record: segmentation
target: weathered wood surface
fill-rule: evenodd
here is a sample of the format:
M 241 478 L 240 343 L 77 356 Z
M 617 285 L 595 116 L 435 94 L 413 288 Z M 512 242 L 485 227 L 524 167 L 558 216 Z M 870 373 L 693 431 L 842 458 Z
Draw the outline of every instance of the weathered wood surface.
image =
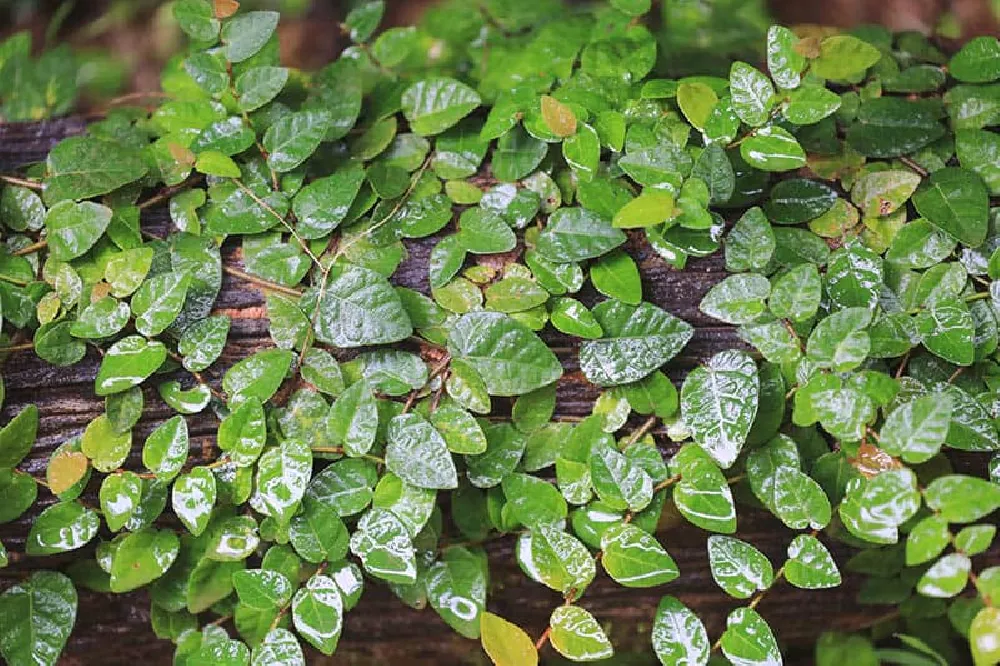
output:
M 313 652 L 310 664 L 450 664 L 481 663 L 484 658 L 477 645 L 456 635 L 430 609 L 419 611 L 406 608 L 384 587 L 371 582 L 359 606 L 347 616 L 344 634 L 335 658 L 326 659 Z M 601 574 L 580 603 L 609 624 L 615 645 L 647 651 L 650 624 L 660 595 L 673 594 L 698 611 L 714 638 L 723 631 L 726 614 L 738 604 L 715 587 L 708 568 L 704 533 L 680 520 L 661 538 L 684 574 L 672 584 L 650 590 L 625 590 Z M 93 396 L 93 380 L 100 360 L 93 350 L 72 368 L 53 368 L 27 351 L 11 355 L 2 367 L 8 395 L 0 419 L 4 422 L 26 405 L 35 402 L 42 412 L 38 443 L 22 468 L 42 477 L 49 454 L 62 441 L 81 432 L 88 422 L 103 412 L 103 402 Z M 156 639 L 149 628 L 147 596 L 142 592 L 114 597 L 82 591 L 76 629 L 63 658 L 63 664 L 169 663 L 173 645 Z M 677 380 L 695 363 L 721 349 L 742 344 L 731 328 L 721 327 L 697 311 L 702 295 L 725 274 L 718 257 L 692 261 L 684 271 L 672 270 L 635 237 L 629 245 L 643 275 L 645 298 L 695 325 L 698 332 L 682 354 L 666 370 Z M 888 609 L 860 606 L 854 600 L 861 580 L 845 572 L 845 585 L 834 590 L 805 592 L 780 582 L 759 607 L 789 651 L 791 663 L 809 663 L 810 647 L 822 630 L 863 628 Z M 525 578 L 514 561 L 511 538 L 489 544 L 493 577 L 489 609 L 514 620 L 536 635 L 545 627 L 549 613 L 560 600 L 557 594 Z M 229 342 L 218 365 L 203 374 L 217 386 L 226 367 L 257 349 L 271 345 L 261 291 L 227 274 L 215 308 L 233 318 Z M 83 131 L 84 122 L 72 119 L 28 126 L 0 126 L 0 174 L 18 164 L 40 160 L 59 137 Z M 560 416 L 586 416 L 597 393 L 580 375 L 573 342 L 552 333 L 548 341 L 559 348 L 566 373 L 559 385 L 557 411 Z M 745 509 L 740 515 L 738 536 L 758 546 L 775 561 L 781 562 L 792 533 L 765 514 Z M 399 283 L 427 292 L 426 269 L 432 239 L 409 243 L 409 256 L 395 278 Z M 206 412 L 188 418 L 194 461 L 210 450 L 218 419 Z M 0 589 L 38 567 L 58 567 L 81 553 L 47 558 L 22 558 L 0 573 Z M 145 413 L 135 432 L 137 443 L 173 412 L 148 388 Z M 0 526 L 0 539 L 13 553 L 20 553 L 34 512 L 14 523 Z M 168 220 L 164 210 L 149 210 L 143 219 L 147 229 L 163 230 Z M 984 470 L 986 457 L 964 456 L 955 460 L 958 467 Z M 239 252 L 234 244 L 223 247 L 223 262 L 240 267 Z M 849 556 L 846 549 L 830 544 L 839 565 Z M 127 465 L 140 466 L 138 445 Z M 97 481 L 86 492 L 96 504 Z M 1000 552 L 992 551 L 985 559 L 1000 562 Z M 40 507 L 52 499 L 43 490 Z M 595 294 L 583 292 L 585 302 Z

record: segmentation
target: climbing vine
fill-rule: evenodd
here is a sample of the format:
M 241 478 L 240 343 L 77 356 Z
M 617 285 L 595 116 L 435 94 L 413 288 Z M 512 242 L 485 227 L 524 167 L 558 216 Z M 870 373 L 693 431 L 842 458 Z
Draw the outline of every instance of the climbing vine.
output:
M 340 27 L 352 45 L 319 72 L 280 66 L 275 12 L 241 10 L 234 0 L 175 0 L 172 15 L 191 43 L 162 73 L 162 94 L 113 105 L 81 135 L 64 139 L 40 162 L 0 176 L 2 350 L 63 367 L 92 359 L 104 412 L 53 451 L 44 472 L 28 465 L 41 413 L 27 404 L 0 431 L 0 522 L 13 521 L 42 501 L 25 540 L 0 549 L 0 564 L 87 548 L 79 561 L 32 574 L 0 594 L 0 653 L 11 665 L 55 663 L 75 623 L 78 587 L 113 594 L 148 588 L 154 632 L 176 643 L 176 664 L 304 664 L 303 644 L 330 655 L 365 587 L 385 584 L 408 606 L 429 607 L 461 635 L 478 641 L 497 666 L 533 665 L 547 649 L 578 662 L 613 656 L 602 619 L 588 612 L 588 587 L 597 576 L 665 593 L 651 617 L 651 649 L 663 664 L 781 664 L 780 643 L 757 606 L 775 584 L 820 591 L 841 584 L 841 567 L 866 577 L 858 601 L 893 609 L 872 632 L 822 635 L 815 652 L 818 664 L 1000 662 L 1000 573 L 993 544 L 1000 497 L 999 232 L 993 200 L 1000 190 L 1000 46 L 991 36 L 948 51 L 921 35 L 869 27 L 849 32 L 746 25 L 763 51 L 692 76 L 697 20 L 665 2 L 666 30 L 648 0 L 614 0 L 581 8 L 550 0 L 452 1 L 430 10 L 419 27 L 379 29 L 384 2 L 360 2 Z M 739 603 L 717 636 L 670 591 L 680 571 L 658 529 L 666 505 L 705 534 L 705 552 L 715 583 Z M 663 300 L 648 302 L 636 256 L 676 271 L 703 264 L 726 271 L 700 302 L 701 316 L 728 335 L 729 348 L 686 368 L 675 362 L 700 334 Z M 490 612 L 487 542 L 506 537 L 526 577 L 564 596 L 540 636 Z M 16 100 L 24 72 L 46 71 L 15 37 L 0 46 L 0 107 L 10 120 L 69 111 L 70 98 Z M 227 342 L 238 325 L 216 304 L 224 282 L 264 294 L 271 346 L 248 355 Z M 787 555 L 775 562 L 738 535 L 738 507 L 772 513 L 787 529 Z M 584 419 L 559 416 L 559 381 L 570 372 L 594 387 L 597 403 Z M 135 433 L 145 406 L 155 401 L 176 412 L 141 439 Z M 188 433 L 195 414 L 216 424 L 208 441 Z M 711 46 L 706 68 L 746 40 Z M 833 543 L 857 552 L 837 565 Z

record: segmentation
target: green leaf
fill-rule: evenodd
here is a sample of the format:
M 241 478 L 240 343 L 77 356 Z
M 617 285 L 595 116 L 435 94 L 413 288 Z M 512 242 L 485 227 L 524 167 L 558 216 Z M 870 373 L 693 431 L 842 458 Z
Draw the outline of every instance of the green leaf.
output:
M 195 169 L 200 173 L 218 177 L 239 178 L 241 175 L 241 170 L 234 160 L 226 155 L 218 151 L 208 150 L 199 154 L 195 163 Z
M 265 349 L 240 361 L 228 369 L 223 378 L 223 388 L 228 396 L 232 405 L 237 406 L 252 397 L 263 403 L 273 396 L 283 381 L 294 358 L 292 351 L 279 349 Z
M 253 648 L 250 666 L 305 666 L 306 662 L 297 638 L 288 630 L 281 628 L 276 628 L 270 630 L 259 644 Z
M 830 210 L 837 201 L 837 195 L 835 190 L 817 181 L 799 178 L 794 178 L 781 181 L 771 190 L 769 201 L 764 205 L 764 210 L 770 220 L 776 224 L 796 224 L 815 219 Z
M 46 159 L 47 176 L 45 182 L 44 200 L 50 205 L 67 199 L 80 200 L 106 194 L 143 177 L 147 171 L 147 166 L 140 153 L 128 145 L 87 136 L 66 138 L 51 149 Z
M 986 480 L 968 476 L 952 474 L 939 477 L 931 482 L 926 488 L 924 495 L 928 507 L 941 513 L 942 517 L 950 522 L 959 523 L 975 522 L 1000 508 L 1000 487 Z
M 962 592 L 967 584 L 971 568 L 971 561 L 967 555 L 960 553 L 951 553 L 936 561 L 921 577 L 917 583 L 916 590 L 924 596 L 935 598 L 951 598 Z
M 901 97 L 881 97 L 866 100 L 862 103 L 855 121 L 848 127 L 846 135 L 849 145 L 864 156 L 886 158 L 910 154 L 938 139 L 945 134 L 945 128 L 938 120 L 938 116 L 933 107 L 921 105 L 919 101 L 911 101 Z
M 402 94 L 401 103 L 403 112 L 413 131 L 422 136 L 439 134 L 456 124 L 480 105 L 482 100 L 473 89 L 454 79 L 446 77 L 433 77 L 418 81 L 409 86 Z
M 727 628 L 721 639 L 722 653 L 732 662 L 749 666 L 758 664 L 762 666 L 782 663 L 781 655 L 771 629 L 763 618 L 753 608 L 737 608 L 730 613 L 727 619 Z
M 948 71 L 955 79 L 967 83 L 990 83 L 1000 78 L 1000 42 L 994 36 L 980 36 L 972 39 L 964 44 L 960 50 L 953 56 L 948 64 Z
M 128 535 L 121 541 L 112 558 L 110 586 L 113 592 L 118 593 L 127 592 L 146 585 L 166 573 L 177 557 L 179 550 L 179 539 L 172 531 L 150 529 L 148 528 Z
M 559 298 L 552 301 L 550 316 L 551 324 L 558 330 L 566 334 L 588 339 L 600 338 L 603 334 L 603 330 L 591 311 L 578 301 L 571 298 Z
M 642 288 L 640 274 L 635 262 L 628 254 L 620 251 L 615 251 L 600 258 L 591 266 L 590 277 L 595 288 L 604 295 L 632 305 L 639 305 L 642 300 Z
M 168 272 L 148 278 L 138 289 L 132 297 L 131 306 L 137 330 L 144 335 L 152 337 L 166 330 L 179 317 L 193 279 L 191 273 L 185 272 Z
M 319 341 L 341 347 L 355 347 L 367 345 L 386 344 L 404 339 L 412 333 L 412 326 L 397 293 L 383 276 L 369 269 L 345 264 L 335 264 L 329 272 L 327 286 L 322 298 L 317 305 L 319 311 L 316 322 L 316 336 Z
M 343 601 L 338 587 L 333 579 L 327 576 L 317 574 L 312 577 L 295 594 L 292 604 L 292 620 L 297 632 L 309 643 L 323 654 L 330 655 L 335 651 L 343 626 Z
M 351 459 L 346 459 L 331 464 L 313 478 L 307 490 L 306 497 L 330 506 L 342 517 L 349 516 L 359 513 L 366 508 L 373 498 L 373 489 L 378 479 L 373 465 L 367 461 Z
M 241 603 L 249 607 L 262 610 L 267 610 L 281 608 L 291 600 L 294 589 L 291 582 L 280 572 L 264 569 L 237 570 L 232 577 L 233 585 Z
M 565 519 L 567 515 L 567 504 L 557 488 L 545 480 L 522 473 L 513 473 L 504 477 L 502 484 L 503 491 L 513 516 L 522 524 L 530 528 L 543 524 L 556 523 Z
M 61 573 L 48 571 L 35 571 L 28 579 L 10 586 L 0 597 L 0 653 L 10 666 L 53 666 L 57 662 L 75 623 L 77 611 L 77 594 L 71 580 Z
M 25 407 L 0 430 L 0 469 L 9 469 L 18 465 L 31 450 L 36 440 L 39 421 L 39 412 L 37 406 L 30 404 Z
M 595 307 L 593 313 L 604 333 L 604 338 L 597 340 L 586 340 L 581 345 L 579 355 L 581 369 L 589 381 L 602 386 L 611 386 L 636 381 L 650 374 L 679 353 L 693 335 L 692 326 L 648 302 L 634 306 L 608 299 Z
M 559 592 L 565 594 L 574 588 L 579 595 L 597 573 L 593 557 L 580 541 L 554 524 L 540 524 L 529 531 L 522 533 L 518 541 L 516 552 L 518 562 L 524 572 L 533 579 Z
M 209 367 L 221 354 L 225 345 L 231 323 L 229 317 L 222 315 L 214 315 L 193 323 L 185 328 L 177 345 L 177 350 L 183 357 L 182 365 L 190 371 L 199 372 Z
M 915 327 L 921 335 L 921 341 L 928 351 L 945 360 L 957 365 L 968 366 L 975 360 L 975 346 L 973 340 L 975 322 L 967 304 L 961 300 L 949 298 L 933 304 L 929 309 L 920 311 L 915 319 Z
M 848 483 L 847 494 L 839 508 L 839 514 L 848 530 L 862 539 L 876 543 L 895 543 L 898 538 L 897 528 L 916 513 L 920 505 L 920 497 L 916 485 L 916 478 L 913 472 L 907 468 L 882 471 L 872 479 L 855 478 Z
M 236 78 L 235 87 L 239 110 L 247 112 L 256 110 L 271 101 L 280 93 L 288 79 L 288 68 L 266 66 L 249 68 Z
M 743 122 L 752 127 L 762 126 L 767 121 L 775 102 L 775 95 L 774 88 L 767 76 L 747 63 L 736 61 L 731 67 L 729 80 L 732 97 L 732 106 L 735 113 Z
M 881 59 L 882 55 L 878 49 L 868 43 L 850 35 L 834 35 L 824 39 L 820 44 L 820 55 L 811 61 L 810 68 L 813 74 L 826 79 L 843 80 L 850 79 L 862 73 Z
M 681 480 L 675 485 L 673 499 L 678 511 L 690 522 L 704 529 L 724 533 L 733 533 L 736 529 L 736 514 L 732 493 L 725 477 L 700 448 L 695 447 L 694 451 L 696 455 L 701 457 L 696 464 L 684 470 Z
M 674 561 L 654 536 L 633 525 L 624 523 L 607 528 L 601 537 L 602 564 L 609 575 L 617 582 L 626 587 L 651 587 L 667 583 L 678 577 L 679 571 Z
M 988 226 L 989 195 L 981 179 L 972 171 L 956 167 L 948 167 L 934 172 L 926 182 L 913 196 L 913 202 L 919 214 L 936 227 L 954 237 L 969 247 L 978 247 L 985 239 Z
M 587 182 L 593 179 L 598 170 L 601 150 L 599 137 L 597 131 L 589 125 L 584 123 L 579 126 L 576 134 L 565 139 L 562 144 L 563 157 L 581 182 Z
M 793 529 L 804 529 L 808 527 L 819 529 L 826 527 L 831 518 L 831 508 L 829 500 L 820 485 L 813 479 L 795 467 L 781 466 L 776 469 L 772 483 L 772 493 L 768 497 L 768 508 L 787 526 Z
M 478 555 L 462 547 L 453 547 L 446 550 L 440 561 L 433 563 L 428 571 L 426 583 L 428 600 L 437 613 L 453 628 L 464 637 L 474 639 L 480 637 L 480 615 L 484 609 L 486 601 L 487 574 Z
M 774 583 L 774 572 L 771 563 L 766 556 L 750 544 L 731 537 L 713 535 L 708 538 L 708 550 L 713 580 L 728 594 L 738 599 L 750 598 L 755 592 L 768 589 Z
M 222 41 L 225 46 L 225 56 L 230 63 L 237 63 L 247 60 L 259 52 L 265 46 L 277 27 L 280 16 L 278 12 L 270 11 L 252 11 L 237 16 L 225 22 L 222 28 L 221 35 Z
M 208 526 L 210 517 L 217 498 L 217 486 L 214 474 L 205 467 L 197 467 L 185 474 L 181 474 L 174 483 L 172 489 L 172 508 L 175 514 L 193 536 L 200 536 Z
M 92 303 L 79 312 L 77 321 L 73 322 L 70 331 L 74 337 L 97 339 L 111 336 L 123 329 L 128 322 L 130 315 L 129 307 L 126 303 L 120 302 L 110 296 L 106 296 Z
M 481 208 L 470 208 L 461 214 L 459 226 L 458 241 L 466 251 L 476 254 L 496 254 L 510 251 L 515 247 L 517 240 L 515 234 L 500 215 L 496 212 Z
M 699 307 L 705 314 L 729 324 L 742 324 L 752 322 L 766 311 L 766 302 L 771 290 L 770 282 L 760 274 L 749 273 L 729 276 L 713 286 L 703 298 Z
M 350 549 L 361 561 L 366 571 L 373 576 L 392 583 L 409 584 L 415 582 L 417 573 L 414 547 L 406 527 L 401 520 L 388 510 L 375 508 L 365 514 L 359 522 L 357 529 L 351 536 Z
M 86 508 L 77 502 L 73 501 L 51 505 L 39 514 L 32 524 L 25 545 L 25 552 L 31 556 L 47 555 L 71 551 L 83 547 L 96 535 L 100 525 L 100 520 L 96 512 Z
M 985 607 L 978 612 L 970 625 L 969 632 L 969 639 L 974 660 L 976 664 L 986 664 L 995 663 L 1000 657 L 1000 616 L 1000 609 L 993 607 Z
M 768 70 L 778 86 L 787 89 L 797 88 L 801 79 L 800 75 L 807 65 L 806 58 L 795 49 L 799 41 L 795 34 L 788 28 L 781 26 L 770 26 L 767 35 L 767 60 Z
M 217 39 L 220 26 L 219 22 L 214 16 L 212 5 L 206 0 L 179 0 L 173 4 L 173 15 L 179 26 L 191 39 L 201 42 L 213 42 Z
M 871 341 L 865 329 L 871 321 L 871 312 L 865 307 L 850 307 L 835 313 L 821 320 L 809 337 L 806 349 L 808 357 L 814 361 L 821 367 L 829 368 L 836 372 L 844 372 L 857 367 L 864 361 L 870 351 Z
M 660 600 L 657 608 L 651 633 L 651 638 L 654 651 L 662 664 L 684 664 L 690 666 L 705 666 L 708 662 L 710 654 L 710 645 L 706 629 L 699 617 L 673 596 L 664 596 Z
M 842 102 L 841 97 L 836 93 L 818 85 L 808 85 L 800 88 L 789 95 L 787 104 L 784 109 L 783 114 L 788 121 L 797 125 L 813 125 L 836 112 L 841 106 Z
M 304 238 L 310 239 L 322 237 L 337 227 L 348 215 L 351 205 L 358 196 L 365 179 L 365 172 L 359 165 L 352 162 L 329 175 L 314 180 L 305 186 L 295 195 L 292 205 L 297 221 L 297 231 Z
M 952 401 L 948 395 L 938 393 L 920 396 L 899 406 L 888 415 L 880 433 L 879 446 L 892 456 L 900 457 L 908 463 L 920 463 L 926 461 L 938 453 L 947 435 L 952 416 Z
M 746 353 L 734 350 L 721 352 L 712 357 L 707 365 L 694 369 L 685 379 L 681 392 L 681 409 L 683 418 L 695 441 L 723 468 L 728 468 L 734 463 L 744 444 L 757 411 L 759 383 L 756 365 Z
M 263 453 L 258 462 L 255 480 L 256 489 L 251 501 L 255 509 L 264 514 L 273 517 L 283 524 L 288 522 L 304 494 L 312 473 L 312 453 L 308 446 L 299 440 L 287 439 L 278 446 L 267 450 Z
M 331 407 L 326 422 L 327 431 L 334 441 L 342 445 L 348 456 L 362 456 L 370 450 L 375 440 L 378 419 L 377 404 L 371 387 L 367 381 L 361 380 L 353 384 L 339 396 Z
M 266 431 L 265 416 L 260 399 L 252 396 L 239 403 L 221 422 L 217 435 L 219 448 L 228 453 L 233 462 L 240 467 L 248 467 L 256 461 L 262 452 L 266 439 Z
M 578 606 L 564 605 L 556 608 L 550 618 L 551 633 L 550 638 L 553 647 L 562 655 L 573 661 L 594 661 L 611 657 L 614 650 L 603 630 L 590 613 Z
M 189 446 L 189 441 L 187 425 L 183 417 L 178 415 L 164 422 L 154 430 L 147 438 L 143 448 L 143 464 L 154 473 L 162 477 L 172 478 L 180 472 L 187 459 Z
M 462 360 L 474 369 L 483 379 L 490 395 L 511 396 L 524 394 L 556 381 L 562 374 L 562 368 L 557 358 L 543 341 L 523 324 L 501 313 L 485 312 L 475 312 L 464 315 L 456 321 L 449 332 L 448 347 L 452 357 Z
M 955 536 L 955 549 L 970 556 L 985 552 L 990 546 L 997 531 L 997 527 L 993 525 L 974 525 L 963 528 Z
M 109 529 L 113 532 L 119 531 L 128 521 L 140 501 L 142 488 L 141 479 L 132 471 L 107 476 L 102 483 L 99 494 L 101 512 Z
M 541 140 L 533 138 L 520 126 L 516 126 L 510 131 L 500 137 L 493 154 L 491 166 L 495 177 L 502 182 L 514 182 L 530 174 L 541 162 L 548 152 L 548 144 Z
M 444 439 L 430 423 L 416 413 L 398 415 L 389 422 L 387 437 L 386 458 L 386 467 L 407 483 L 421 488 L 436 489 L 448 489 L 457 487 L 457 473 L 450 453 Z
M 482 612 L 480 618 L 480 631 L 483 648 L 495 666 L 537 666 L 538 657 L 534 642 L 522 629 L 498 616 L 488 612 Z
M 117 433 L 107 416 L 102 414 L 93 420 L 87 427 L 83 434 L 81 442 L 82 451 L 92 462 L 94 468 L 105 473 L 113 471 L 123 464 L 127 458 L 131 449 L 132 438 L 130 429 L 122 433 Z
M 677 87 L 676 97 L 678 105 L 684 115 L 693 126 L 699 129 L 704 129 L 714 109 L 718 105 L 719 99 L 715 91 L 707 84 L 697 81 L 682 81 Z
M 914 525 L 907 538 L 905 550 L 905 560 L 907 567 L 922 564 L 938 557 L 949 544 L 952 536 L 948 528 L 948 521 L 939 515 L 933 514 L 922 519 Z
M 794 170 L 806 165 L 806 154 L 794 136 L 787 131 L 777 126 L 765 126 L 740 144 L 740 153 L 744 160 L 750 165 L 761 170 L 777 172 Z
M 5 469 L 0 469 L 0 510 L 0 524 L 14 520 L 23 514 L 34 502 L 37 496 L 37 485 L 30 475 Z
M 958 130 L 955 134 L 955 144 L 956 154 L 962 167 L 976 173 L 982 179 L 991 195 L 1000 194 L 1000 144 L 1000 136 L 995 132 L 977 129 Z
M 788 560 L 785 564 L 785 578 L 794 586 L 803 589 L 823 589 L 839 586 L 841 582 L 841 575 L 832 557 L 827 549 L 816 537 L 809 535 L 798 535 L 790 544 L 787 551 Z
M 625 234 L 599 215 L 585 208 L 561 208 L 551 215 L 545 228 L 538 238 L 536 249 L 542 257 L 554 262 L 562 263 L 575 262 L 598 257 L 623 244 L 626 239 Z
M 301 111 L 283 116 L 268 128 L 264 135 L 262 143 L 268 153 L 267 162 L 271 169 L 280 173 L 291 171 L 300 165 L 314 153 L 325 136 L 330 124 L 330 116 L 324 111 Z
M 107 229 L 112 217 L 112 210 L 105 206 L 91 202 L 75 203 L 71 201 L 61 201 L 48 210 L 45 221 L 51 258 L 57 261 L 68 261 L 85 253 L 97 242 Z
M 671 193 L 661 190 L 649 188 L 620 208 L 614 216 L 613 226 L 617 228 L 633 228 L 653 226 L 665 222 L 674 216 L 674 198 Z
M 776 247 L 775 238 L 767 219 L 759 207 L 753 207 L 745 212 L 733 226 L 726 238 L 725 249 L 726 269 L 732 272 L 755 270 L 762 270 L 768 265 Z

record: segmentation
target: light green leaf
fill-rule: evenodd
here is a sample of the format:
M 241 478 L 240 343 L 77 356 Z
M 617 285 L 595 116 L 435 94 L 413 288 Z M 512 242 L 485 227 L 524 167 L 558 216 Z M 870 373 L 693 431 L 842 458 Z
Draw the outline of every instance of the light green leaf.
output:
M 670 582 L 679 575 L 679 570 L 671 557 L 654 536 L 631 524 L 624 523 L 607 528 L 601 537 L 602 564 L 609 575 L 617 582 L 626 587 L 652 587 Z
M 732 97 L 732 107 L 736 114 L 743 122 L 752 127 L 762 126 L 767 120 L 775 102 L 775 95 L 774 88 L 767 76 L 747 63 L 738 61 L 732 64 L 729 78 Z
M 307 444 L 295 439 L 284 440 L 278 447 L 269 449 L 263 453 L 257 465 L 255 481 L 256 489 L 251 501 L 257 510 L 276 519 L 281 523 L 287 523 L 304 494 L 312 472 L 312 454 Z
M 83 547 L 96 535 L 100 525 L 100 520 L 96 512 L 86 508 L 76 501 L 71 501 L 51 505 L 41 512 L 33 521 L 25 544 L 25 552 L 31 556 L 48 555 L 70 551 Z
M 445 77 L 434 77 L 417 81 L 404 90 L 401 100 L 403 112 L 413 131 L 423 136 L 438 134 L 453 126 L 479 106 L 482 100 L 476 92 L 466 85 L 454 79 Z
M 357 529 L 351 536 L 350 549 L 361 561 L 366 571 L 373 576 L 392 583 L 409 584 L 415 582 L 417 573 L 414 547 L 406 527 L 403 522 L 388 510 L 375 508 L 365 514 L 359 522 Z
M 946 438 L 952 416 L 952 401 L 948 395 L 938 393 L 920 396 L 899 406 L 888 415 L 880 433 L 879 443 L 882 449 L 893 456 L 900 457 L 908 463 L 922 463 L 937 454 Z
M 747 666 L 757 665 L 764 666 L 773 666 L 782 664 L 782 658 L 771 629 L 763 618 L 753 608 L 737 608 L 730 613 L 727 619 L 727 628 L 721 639 L 721 646 L 723 653 L 732 663 Z
M 550 216 L 547 225 L 538 238 L 536 249 L 541 256 L 551 261 L 561 263 L 576 262 L 600 256 L 623 244 L 626 239 L 625 234 L 599 215 L 585 208 L 565 207 L 559 209 Z
M 268 153 L 267 162 L 271 169 L 280 173 L 291 171 L 300 165 L 314 153 L 325 136 L 330 124 L 330 116 L 324 111 L 302 111 L 285 115 L 269 126 L 263 137 L 262 144 Z
M 202 534 L 208 526 L 210 517 L 216 501 L 217 493 L 217 486 L 214 474 L 208 469 L 204 467 L 196 467 L 189 472 L 178 477 L 172 486 L 172 508 L 175 514 L 194 537 Z
M 759 384 L 756 365 L 746 353 L 738 351 L 724 351 L 712 357 L 708 364 L 695 369 L 685 379 L 681 392 L 681 409 L 683 418 L 695 441 L 723 468 L 728 468 L 734 463 L 745 441 L 757 411 Z
M 457 487 L 457 473 L 450 453 L 444 439 L 430 423 L 417 414 L 410 413 L 397 416 L 389 422 L 387 437 L 386 458 L 386 467 L 407 483 L 421 488 L 436 489 L 447 489 Z
M 765 312 L 767 307 L 766 302 L 771 290 L 770 282 L 760 274 L 748 273 L 729 276 L 713 286 L 703 298 L 699 306 L 702 312 L 714 318 L 729 324 L 743 324 L 752 322 Z
M 330 270 L 326 289 L 318 305 L 319 312 L 316 323 L 316 336 L 318 340 L 340 347 L 354 347 L 396 342 L 412 334 L 412 326 L 397 293 L 383 276 L 369 269 L 345 264 L 335 264 Z
M 744 141 L 740 146 L 740 153 L 744 160 L 752 166 L 761 170 L 777 172 L 794 170 L 805 165 L 806 161 L 805 152 L 794 136 L 779 126 L 765 126 Z
M 115 593 L 127 592 L 148 584 L 160 577 L 169 569 L 177 557 L 180 543 L 176 534 L 168 530 L 157 530 L 148 528 L 129 534 L 123 539 L 114 553 L 111 566 L 110 588 Z
M 335 651 L 343 626 L 343 601 L 339 590 L 334 580 L 326 575 L 313 575 L 295 594 L 292 604 L 292 620 L 297 632 L 309 643 L 323 654 L 330 655 Z
M 710 645 L 706 629 L 698 616 L 673 596 L 664 596 L 658 604 L 651 633 L 651 637 L 653 648 L 660 662 L 665 665 L 706 666 L 710 655 Z
M 738 599 L 750 598 L 755 592 L 768 589 L 774 581 L 774 572 L 771 563 L 766 556 L 750 544 L 731 537 L 713 535 L 708 538 L 708 550 L 713 580 L 728 594 Z
M 838 586 L 841 582 L 841 575 L 832 557 L 827 549 L 816 537 L 809 535 L 798 535 L 790 544 L 787 551 L 788 560 L 785 564 L 785 578 L 793 585 L 802 589 L 824 589 Z
M 270 39 L 278 24 L 280 16 L 278 12 L 270 11 L 252 11 L 237 16 L 225 22 L 222 27 L 221 36 L 227 60 L 233 63 L 241 62 L 250 58 L 260 51 Z
M 590 613 L 578 606 L 564 605 L 556 608 L 550 618 L 551 633 L 550 638 L 553 647 L 561 654 L 571 660 L 581 662 L 594 661 L 611 657 L 615 651 L 603 630 Z
M 811 72 L 822 78 L 838 80 L 850 79 L 862 73 L 881 59 L 882 55 L 878 49 L 868 43 L 850 35 L 833 35 L 823 40 L 820 44 L 820 55 L 811 61 Z

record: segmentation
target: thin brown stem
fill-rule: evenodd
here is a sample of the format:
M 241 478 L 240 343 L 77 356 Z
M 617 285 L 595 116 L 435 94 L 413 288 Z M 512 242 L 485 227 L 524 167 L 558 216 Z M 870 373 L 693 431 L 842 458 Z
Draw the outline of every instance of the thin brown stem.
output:
M 0 348 L 0 353 L 15 352 L 25 351 L 29 351 L 34 349 L 33 343 L 29 342 Z
M 7 175 L 0 175 L 0 181 L 10 184 L 31 189 L 33 190 L 40 191 L 44 189 L 44 185 L 39 181 Z
M 163 202 L 178 193 L 194 186 L 202 180 L 202 176 L 199 174 L 179 184 L 165 188 L 145 201 L 139 203 L 137 206 L 141 211 Z
M 24 256 L 32 254 L 41 250 L 47 247 L 47 240 L 41 240 L 32 244 L 19 249 L 12 253 L 13 256 Z
M 637 429 L 631 434 L 622 447 L 623 450 L 634 444 L 654 428 L 659 417 L 652 415 Z
M 223 265 L 223 271 L 229 274 L 261 287 L 264 289 L 284 294 L 298 298 L 303 294 L 298 290 L 263 279 L 241 270 L 227 265 Z

